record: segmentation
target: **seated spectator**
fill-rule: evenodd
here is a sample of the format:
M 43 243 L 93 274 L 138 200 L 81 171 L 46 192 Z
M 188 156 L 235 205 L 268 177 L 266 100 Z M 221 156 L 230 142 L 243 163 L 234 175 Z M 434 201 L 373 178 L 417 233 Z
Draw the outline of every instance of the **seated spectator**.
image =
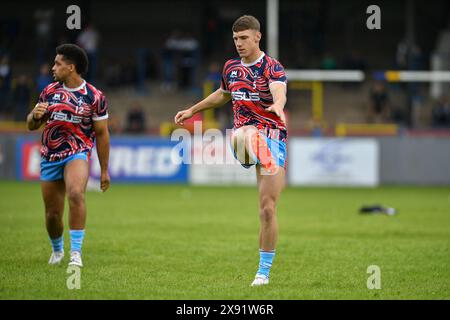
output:
M 218 89 L 219 88 L 221 84 L 222 74 L 221 66 L 216 62 L 212 62 L 209 66 L 208 69 L 208 73 L 206 77 L 206 81 L 210 81 L 214 83 L 214 90 Z
M 46 63 L 45 63 L 41 65 L 40 69 L 39 74 L 36 79 L 37 93 L 40 94 L 47 85 L 53 82 L 53 78 L 50 74 L 50 69 L 48 64 Z
M 127 121 L 126 132 L 132 134 L 140 134 L 145 133 L 146 127 L 146 121 L 145 114 L 143 110 L 141 105 L 137 102 L 135 102 L 132 107 L 129 111 L 127 115 Z
M 17 79 L 13 89 L 12 98 L 12 104 L 14 108 L 14 121 L 25 121 L 26 117 L 30 110 L 31 88 L 31 82 L 28 76 L 24 75 L 20 75 Z
M 433 107 L 432 112 L 432 123 L 433 127 L 438 128 L 450 128 L 450 101 L 449 96 L 442 96 L 437 102 L 435 106 Z
M 336 60 L 333 55 L 329 52 L 326 52 L 321 62 L 321 69 L 326 70 L 335 70 L 337 65 Z
M 344 69 L 353 70 L 360 70 L 365 71 L 367 68 L 367 63 L 365 60 L 358 51 L 354 50 L 344 59 Z
M 389 103 L 389 99 L 387 91 L 384 82 L 376 80 L 371 89 L 370 96 L 368 121 L 371 123 L 378 122 L 376 123 L 383 122 L 387 122 L 390 116 Z
M 11 68 L 9 62 L 8 56 L 4 56 L 0 58 L 0 114 L 5 114 L 10 112 L 9 105 L 8 107 L 11 85 Z

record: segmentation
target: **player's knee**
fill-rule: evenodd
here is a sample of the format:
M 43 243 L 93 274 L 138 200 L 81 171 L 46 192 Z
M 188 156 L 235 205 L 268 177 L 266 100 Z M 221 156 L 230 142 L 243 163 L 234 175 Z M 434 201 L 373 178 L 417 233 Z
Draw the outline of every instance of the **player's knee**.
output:
M 73 189 L 68 190 L 67 195 L 69 202 L 73 204 L 80 204 L 84 202 L 84 191 L 80 189 L 75 188 Z
M 62 216 L 62 212 L 61 212 L 58 210 L 50 208 L 47 208 L 45 214 L 46 212 L 46 220 L 60 220 Z
M 276 211 L 275 208 L 275 202 L 269 199 L 268 199 L 264 201 L 263 200 L 260 206 L 260 219 L 263 221 L 268 222 L 272 220 L 275 216 Z

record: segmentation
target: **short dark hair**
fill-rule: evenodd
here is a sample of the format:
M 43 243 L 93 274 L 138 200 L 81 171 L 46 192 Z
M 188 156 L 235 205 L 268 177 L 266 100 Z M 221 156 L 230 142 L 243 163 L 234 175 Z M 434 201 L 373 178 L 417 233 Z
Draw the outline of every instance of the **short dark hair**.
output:
M 234 32 L 238 32 L 251 29 L 252 30 L 260 31 L 260 24 L 258 20 L 258 19 L 253 16 L 249 15 L 244 15 L 240 17 L 233 23 L 232 30 Z
M 56 49 L 56 53 L 64 56 L 64 59 L 75 65 L 76 72 L 79 74 L 83 74 L 87 72 L 88 68 L 88 58 L 86 53 L 83 49 L 78 46 L 74 44 L 61 44 Z

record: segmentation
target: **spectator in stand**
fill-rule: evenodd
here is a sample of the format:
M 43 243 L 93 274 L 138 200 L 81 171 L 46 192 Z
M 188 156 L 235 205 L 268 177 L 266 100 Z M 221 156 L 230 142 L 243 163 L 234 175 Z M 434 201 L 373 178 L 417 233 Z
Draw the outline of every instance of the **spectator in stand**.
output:
M 175 86 L 175 80 L 176 80 L 178 88 L 185 89 L 192 88 L 195 72 L 197 65 L 197 59 L 199 47 L 199 41 L 188 32 L 181 34 L 177 31 L 173 31 L 167 40 L 162 54 L 163 66 L 163 75 L 162 90 L 167 91 L 171 91 Z
M 397 45 L 395 61 L 396 63 L 396 68 L 400 70 L 404 70 L 408 69 L 408 47 L 406 39 L 402 39 Z
M 221 66 L 216 62 L 212 62 L 209 66 L 208 69 L 208 73 L 206 77 L 206 81 L 211 81 L 214 85 L 213 89 L 215 90 L 219 88 L 221 84 L 222 74 Z
M 31 90 L 31 79 L 25 75 L 21 75 L 17 78 L 12 95 L 12 104 L 14 108 L 14 121 L 25 121 L 30 108 Z
M 437 102 L 435 106 L 433 107 L 432 112 L 432 123 L 433 127 L 438 128 L 450 128 L 450 97 L 448 96 L 442 96 Z
M 127 123 L 126 132 L 132 134 L 140 134 L 145 133 L 146 127 L 146 121 L 145 114 L 141 105 L 139 102 L 134 102 L 134 103 L 129 111 L 127 115 Z
M 97 55 L 99 39 L 100 37 L 98 32 L 95 28 L 93 24 L 88 24 L 86 28 L 81 32 L 77 40 L 77 44 L 85 50 L 88 56 L 89 62 L 89 66 L 88 71 L 85 79 L 89 82 L 95 82 L 96 77 L 97 59 Z
M 174 29 L 171 33 L 167 39 L 166 39 L 162 54 L 162 63 L 163 79 L 161 87 L 162 91 L 172 91 L 175 87 L 175 81 L 176 75 L 175 75 L 177 56 L 178 47 L 178 43 L 180 36 L 178 31 Z
M 370 98 L 368 114 L 368 123 L 376 123 L 385 122 L 389 121 L 390 117 L 389 99 L 387 91 L 384 82 L 376 80 L 373 85 L 370 92 Z
M 181 54 L 179 68 L 180 73 L 179 82 L 179 87 L 182 89 L 190 89 L 194 84 L 194 77 L 195 69 L 197 66 L 197 57 L 199 46 L 199 42 L 188 31 L 178 43 L 180 54 Z
M 9 101 L 10 92 L 11 86 L 11 74 L 12 74 L 10 65 L 9 60 L 7 56 L 2 56 L 4 57 L 0 57 L 0 114 L 6 115 L 10 110 L 8 105 Z
M 365 71 L 367 68 L 367 63 L 365 60 L 357 50 L 353 50 L 344 60 L 344 69 L 353 70 L 360 70 Z
M 34 18 L 36 22 L 35 30 L 36 34 L 37 63 L 38 66 L 42 64 L 50 53 L 50 46 L 53 45 L 53 19 L 54 13 L 53 9 L 46 9 L 38 8 L 34 13 Z
M 50 74 L 50 68 L 48 63 L 45 63 L 41 65 L 39 72 L 39 74 L 36 79 L 36 88 L 38 93 L 42 92 L 45 87 L 49 84 L 53 82 L 53 78 Z
M 335 70 L 337 65 L 335 57 L 329 52 L 326 52 L 321 62 L 321 69 L 326 70 Z

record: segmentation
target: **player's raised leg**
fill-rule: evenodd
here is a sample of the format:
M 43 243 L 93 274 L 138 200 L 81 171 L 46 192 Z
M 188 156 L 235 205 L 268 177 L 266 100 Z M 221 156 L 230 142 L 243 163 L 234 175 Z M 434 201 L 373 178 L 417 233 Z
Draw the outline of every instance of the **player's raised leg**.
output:
M 274 175 L 263 174 L 261 166 L 256 167 L 259 196 L 260 238 L 259 236 L 260 258 L 259 267 L 255 279 L 251 286 L 268 284 L 269 280 L 269 275 L 273 260 L 275 255 L 275 251 L 278 237 L 278 226 L 276 212 L 276 206 L 281 192 L 285 185 L 285 169 L 280 166 Z
M 80 157 L 67 163 L 64 172 L 64 178 L 66 189 L 69 206 L 69 224 L 70 230 L 71 252 L 69 265 L 76 265 L 81 267 L 83 265 L 81 257 L 82 249 L 82 244 L 85 232 L 86 214 L 85 193 L 89 172 L 87 158 L 86 154 L 81 154 Z
M 268 141 L 264 134 L 258 130 L 255 126 L 248 125 L 239 128 L 235 130 L 231 138 L 234 151 L 236 157 L 241 164 L 246 165 L 260 164 L 263 169 L 263 173 L 268 174 L 274 174 L 279 169 L 268 145 Z
M 45 217 L 46 227 L 52 247 L 52 253 L 48 264 L 59 264 L 62 260 L 64 256 L 63 222 L 63 218 L 65 195 L 65 186 L 63 180 L 58 180 L 54 181 L 41 181 L 41 187 L 45 208 Z

